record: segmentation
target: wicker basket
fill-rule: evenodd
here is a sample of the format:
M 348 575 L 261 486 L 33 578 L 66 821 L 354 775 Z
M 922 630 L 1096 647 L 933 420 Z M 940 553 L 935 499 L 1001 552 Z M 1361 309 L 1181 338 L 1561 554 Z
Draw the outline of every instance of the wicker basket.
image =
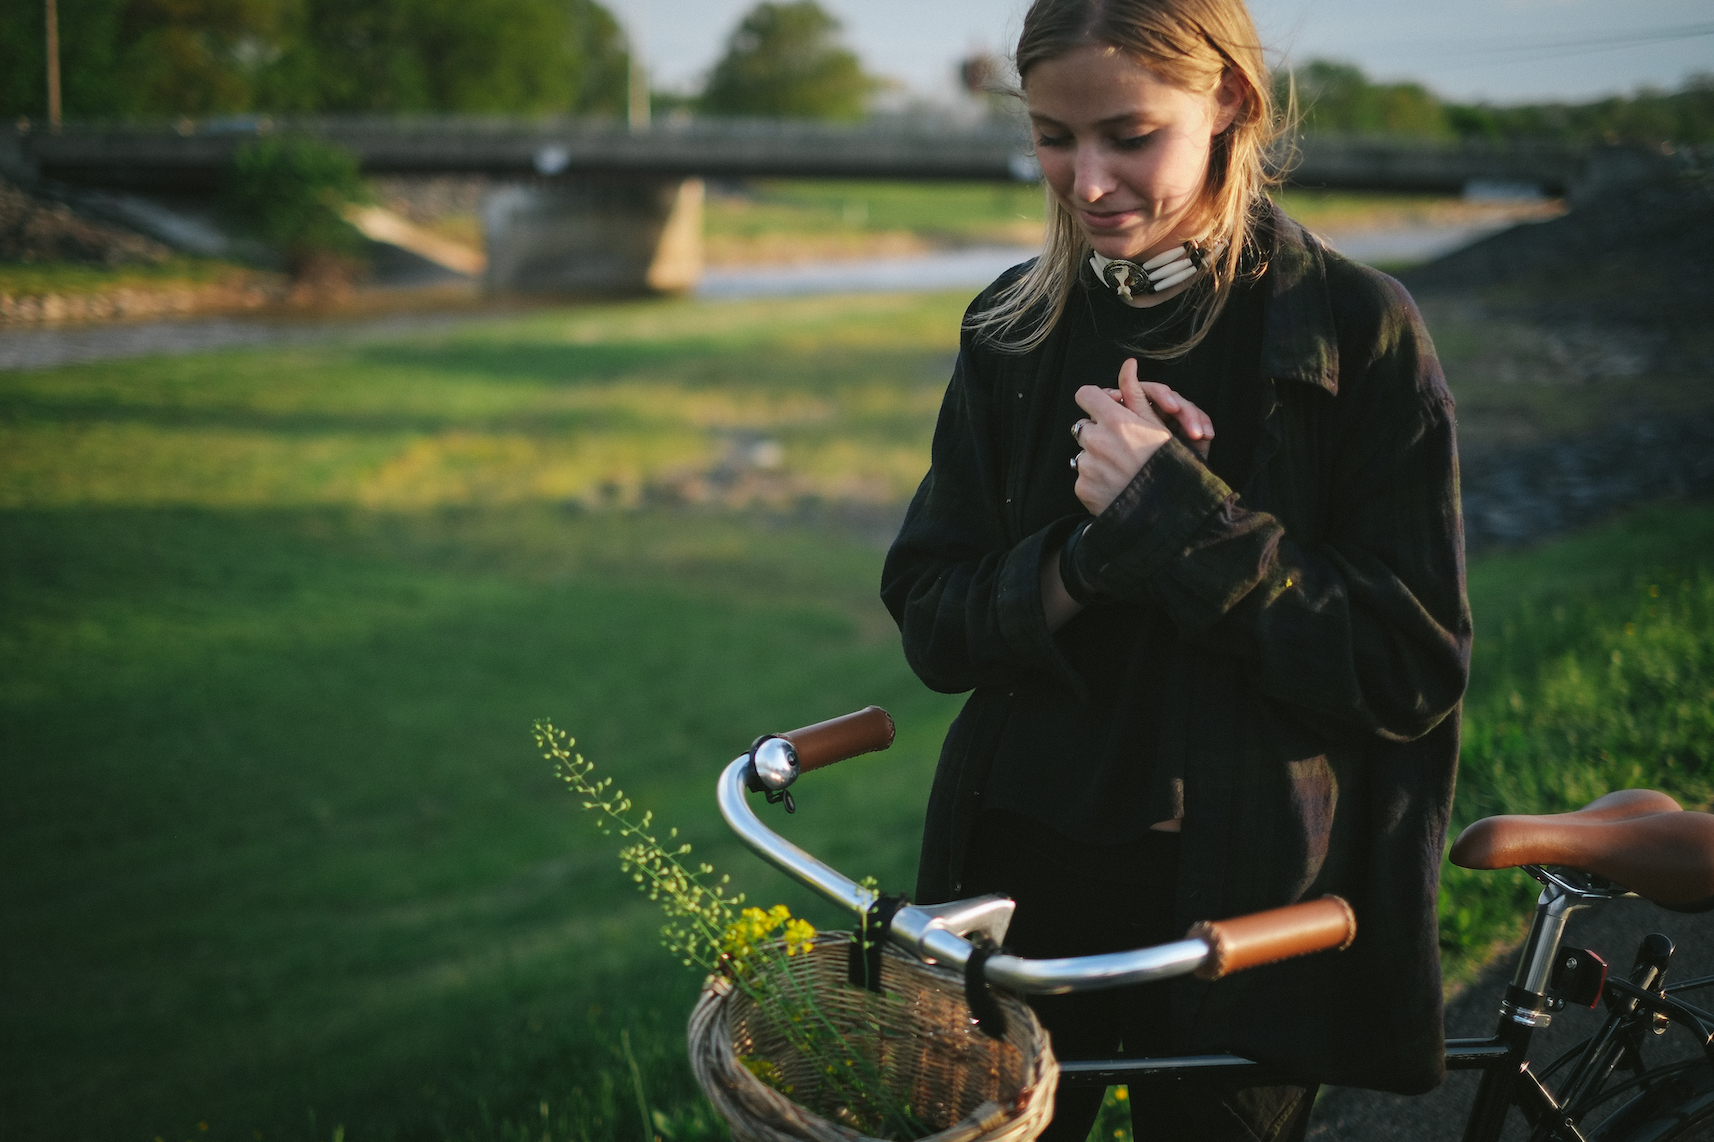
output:
M 992 1039 L 971 1024 L 960 975 L 926 965 L 890 948 L 883 949 L 880 994 L 851 986 L 847 980 L 848 937 L 837 933 L 818 936 L 809 952 L 786 960 L 793 988 L 805 988 L 827 1019 L 853 1044 L 871 1044 L 863 1053 L 876 1064 L 891 1094 L 936 1130 L 924 1142 L 1031 1142 L 1050 1121 L 1058 1072 L 1045 1032 L 1027 1005 L 1007 993 L 994 993 L 1008 1024 L 1003 1040 Z M 700 1085 L 740 1142 L 872 1142 L 856 1128 L 840 1123 L 838 1100 L 767 1015 L 723 976 L 711 976 L 689 1020 L 690 1061 Z M 740 1062 L 740 1056 L 767 1060 L 793 1092 L 790 1098 L 762 1081 Z

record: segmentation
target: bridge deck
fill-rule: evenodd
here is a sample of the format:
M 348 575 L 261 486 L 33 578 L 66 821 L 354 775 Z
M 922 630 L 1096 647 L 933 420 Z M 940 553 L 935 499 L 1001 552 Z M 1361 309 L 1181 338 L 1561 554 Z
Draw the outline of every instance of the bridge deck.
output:
M 1038 177 L 1021 125 L 957 126 L 925 120 L 839 125 L 804 122 L 699 120 L 661 123 L 642 135 L 608 123 L 448 118 L 413 120 L 324 119 L 274 123 L 262 120 L 167 127 L 69 127 L 61 134 L 26 133 L 16 140 L 17 149 L 45 176 L 79 184 L 159 192 L 199 192 L 215 187 L 239 145 L 272 131 L 301 130 L 354 150 L 366 172 L 402 174 L 471 173 L 507 178 L 574 176 L 715 177 L 802 177 L 1003 181 Z M 1543 144 L 1523 146 L 1318 137 L 1302 139 L 1290 181 L 1302 185 L 1344 188 L 1457 192 L 1478 179 L 1537 185 L 1549 193 L 1563 193 L 1578 178 L 1589 157 L 1585 149 Z

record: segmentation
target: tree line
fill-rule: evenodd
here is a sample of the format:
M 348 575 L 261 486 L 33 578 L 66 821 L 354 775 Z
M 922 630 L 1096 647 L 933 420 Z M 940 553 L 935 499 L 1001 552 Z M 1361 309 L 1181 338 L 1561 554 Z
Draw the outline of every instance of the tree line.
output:
M 597 0 L 57 0 L 64 115 L 69 119 L 151 119 L 252 114 L 445 113 L 621 115 L 626 112 L 630 48 L 616 18 Z M 840 24 L 813 0 L 764 1 L 738 22 L 700 97 L 673 101 L 703 113 L 848 119 L 861 117 L 877 82 L 839 42 Z M 47 108 L 44 5 L 38 0 L 0 4 L 0 116 L 42 118 Z
M 1714 143 L 1714 73 L 1691 77 L 1676 91 L 1643 89 L 1628 97 L 1616 96 L 1580 104 L 1553 103 L 1500 106 L 1442 101 L 1420 83 L 1374 83 L 1356 66 L 1330 61 L 1315 61 L 1278 77 L 1276 95 L 1285 100 L 1293 89 L 1302 130 L 1306 133 L 1334 133 L 1439 139 L 1473 139 L 1495 141 L 1546 139 L 1575 143 L 1624 143 L 1647 146 Z
M 64 114 L 70 119 L 136 119 L 254 113 L 492 113 L 569 112 L 615 113 L 625 106 L 627 48 L 616 20 L 597 0 L 57 0 Z M 0 7 L 0 114 L 41 116 L 46 106 L 45 19 L 40 0 L 16 0 Z
M 597 0 L 58 0 L 65 116 L 72 119 L 150 119 L 231 114 L 445 113 L 623 115 L 626 108 L 630 48 L 616 18 Z M 1714 75 L 1695 76 L 1675 91 L 1652 90 L 1580 104 L 1477 105 L 1443 101 L 1419 83 L 1374 83 L 1355 65 L 1315 60 L 1277 78 L 1282 99 L 1293 92 L 1305 133 L 1343 133 L 1438 139 L 1548 139 L 1645 145 L 1714 143 Z M 702 114 L 859 119 L 881 84 L 840 41 L 840 23 L 813 0 L 763 0 L 739 21 L 699 95 L 665 97 L 664 104 Z M 0 4 L 0 116 L 40 118 L 47 107 L 43 4 L 36 0 Z M 980 58 L 961 65 L 967 84 L 972 65 L 999 62 Z

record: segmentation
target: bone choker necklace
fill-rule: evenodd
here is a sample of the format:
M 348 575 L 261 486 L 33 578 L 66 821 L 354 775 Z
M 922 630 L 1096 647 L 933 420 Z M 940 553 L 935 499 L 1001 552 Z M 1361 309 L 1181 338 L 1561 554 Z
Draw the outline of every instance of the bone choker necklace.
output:
M 1136 305 L 1136 298 L 1166 291 L 1189 280 L 1207 267 L 1218 252 L 1186 239 L 1183 243 L 1141 263 L 1123 259 L 1109 259 L 1092 250 L 1090 264 L 1099 278 L 1115 290 L 1121 299 L 1130 304 Z

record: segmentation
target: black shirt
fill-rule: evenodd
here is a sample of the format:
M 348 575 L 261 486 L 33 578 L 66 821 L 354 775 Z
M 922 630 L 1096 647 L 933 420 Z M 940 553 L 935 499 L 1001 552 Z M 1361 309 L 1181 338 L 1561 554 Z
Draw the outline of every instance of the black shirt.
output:
M 1062 653 L 1087 686 L 1087 702 L 1074 699 L 1062 680 L 1043 674 L 1021 684 L 999 739 L 986 795 L 988 807 L 1024 814 L 1062 835 L 1101 845 L 1134 841 L 1155 822 L 1182 815 L 1182 775 L 1157 763 L 1162 703 L 1183 701 L 1179 681 L 1168 668 L 1173 629 L 1156 605 L 1140 600 L 1083 611 L 1057 633 Z M 1024 527 L 1031 532 L 1066 516 L 1088 517 L 1073 491 L 1076 475 L 1068 463 L 1079 447 L 1068 429 L 1085 414 L 1073 398 L 1083 384 L 1114 388 L 1124 360 L 1137 356 L 1140 380 L 1162 382 L 1206 412 L 1216 427 L 1208 466 L 1230 486 L 1242 488 L 1266 408 L 1267 389 L 1259 375 L 1263 296 L 1254 282 L 1238 283 L 1210 334 L 1188 353 L 1167 360 L 1138 356 L 1138 348 L 1158 351 L 1184 338 L 1190 327 L 1189 293 L 1148 309 L 1128 306 L 1087 267 L 1067 304 L 1068 337 L 1046 430 L 1032 434 L 1033 453 L 1025 460 L 1039 476 L 1028 483 L 1023 510 Z M 1183 750 L 1167 749 L 1163 756 L 1179 757 Z

